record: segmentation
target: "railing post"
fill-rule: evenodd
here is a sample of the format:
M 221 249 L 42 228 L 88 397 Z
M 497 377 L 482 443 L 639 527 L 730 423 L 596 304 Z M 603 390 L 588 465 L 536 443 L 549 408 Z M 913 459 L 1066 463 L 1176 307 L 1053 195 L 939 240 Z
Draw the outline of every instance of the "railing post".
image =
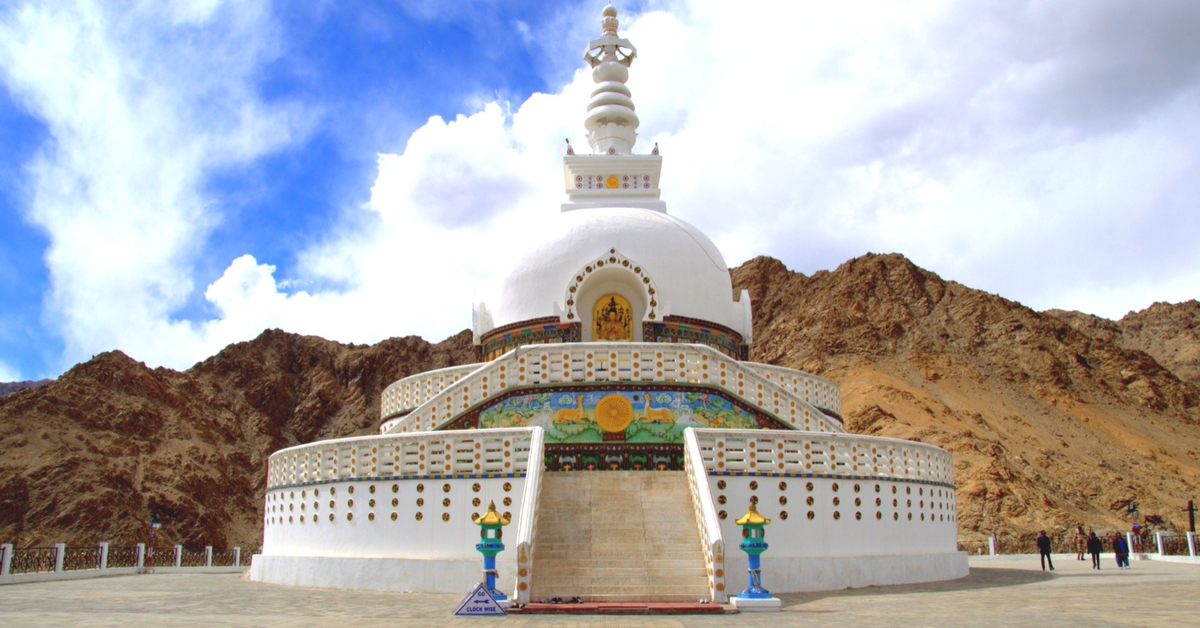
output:
M 10 543 L 5 543 L 0 546 L 0 569 L 0 576 L 6 576 L 10 574 L 11 564 L 13 555 L 14 545 Z
M 136 546 L 137 550 L 136 559 L 136 566 L 139 570 L 144 568 L 145 564 L 146 552 L 146 547 L 145 543 L 137 543 Z
M 234 548 L 234 566 L 241 567 L 240 558 L 241 554 L 241 550 L 240 546 Z
M 1127 546 L 1127 550 L 1132 558 L 1135 551 L 1134 539 L 1132 532 L 1127 532 L 1126 535 Z M 1144 547 L 1140 549 L 1144 552 Z
M 66 545 L 65 543 L 55 543 L 55 561 L 54 572 L 61 573 L 63 569 Z
M 1196 537 L 1194 532 L 1189 531 L 1185 534 L 1187 534 L 1187 540 L 1188 544 L 1189 556 L 1194 557 L 1196 556 Z
M 212 567 L 212 553 L 213 549 L 212 546 L 205 546 L 205 567 Z
M 99 547 L 100 555 L 98 568 L 105 571 L 108 567 L 108 558 L 109 542 L 100 542 Z
M 997 555 L 997 546 L 996 537 L 993 536 L 988 538 L 989 551 L 989 555 L 993 557 Z
M 1164 553 L 1164 545 L 1161 530 L 1154 533 L 1157 546 L 1157 553 L 1161 557 Z
M 173 565 L 177 568 L 181 567 L 182 551 L 182 545 L 174 545 L 174 560 Z

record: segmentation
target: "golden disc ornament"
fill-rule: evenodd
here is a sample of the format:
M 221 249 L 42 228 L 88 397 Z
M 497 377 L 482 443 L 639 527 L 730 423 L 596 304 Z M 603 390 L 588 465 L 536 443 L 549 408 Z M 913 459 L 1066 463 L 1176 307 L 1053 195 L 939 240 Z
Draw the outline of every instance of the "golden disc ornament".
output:
M 595 406 L 595 422 L 606 432 L 614 433 L 624 431 L 631 423 L 634 415 L 632 403 L 621 394 L 611 394 L 602 398 Z

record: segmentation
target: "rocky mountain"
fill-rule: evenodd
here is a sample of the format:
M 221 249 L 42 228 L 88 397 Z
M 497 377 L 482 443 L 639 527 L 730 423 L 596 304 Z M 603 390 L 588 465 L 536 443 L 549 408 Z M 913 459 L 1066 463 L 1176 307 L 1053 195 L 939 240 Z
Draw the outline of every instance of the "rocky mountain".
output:
M 1139 312 L 1130 312 L 1118 322 L 1075 311 L 1050 310 L 1046 313 L 1061 319 L 1086 334 L 1114 342 L 1127 349 L 1144 351 L 1183 380 L 1200 386 L 1200 302 L 1192 300 L 1177 304 L 1158 302 Z
M 1182 523 L 1181 505 L 1190 497 L 1200 497 L 1200 390 L 1195 380 L 1196 304 L 1159 304 L 1115 322 L 1075 313 L 1035 312 L 1019 304 L 942 279 L 897 255 L 868 255 L 810 276 L 790 271 L 776 259 L 756 258 L 733 271 L 736 288 L 750 290 L 754 304 L 756 340 L 751 359 L 809 370 L 840 383 L 847 428 L 854 432 L 919 440 L 948 448 L 955 456 L 962 538 L 1024 533 L 1082 523 L 1103 527 L 1124 526 L 1123 509 L 1133 499 L 1143 510 Z M 261 507 L 267 456 L 280 448 L 323 438 L 374 433 L 381 391 L 390 382 L 412 373 L 472 361 L 468 331 L 434 345 L 414 337 L 390 339 L 371 346 L 349 345 L 271 330 L 249 342 L 235 344 L 184 372 L 150 368 L 116 351 L 78 365 L 46 386 L 0 397 L 0 538 L 24 545 L 144 541 L 146 519 L 153 510 L 164 520 L 159 543 L 255 547 L 261 543 Z
M 114 350 L 75 367 L 45 387 L 17 392 L 0 399 L 0 538 L 26 546 L 52 543 L 89 544 L 101 541 L 126 544 L 145 541 L 148 515 L 156 511 L 164 524 L 156 542 L 170 544 L 258 547 L 262 538 L 261 515 L 266 459 L 276 449 L 319 439 L 372 433 L 378 426 L 380 393 L 388 383 L 412 373 L 473 361 L 469 332 L 464 332 L 436 345 L 414 337 L 390 339 L 371 346 L 349 345 L 272 330 L 249 342 L 234 344 L 183 373 L 163 368 L 151 369 Z
M 16 391 L 25 389 L 36 388 L 47 384 L 53 380 L 46 379 L 41 380 L 12 382 L 0 382 L 0 397 L 2 397 Z
M 954 453 L 960 510 L 960 537 L 977 539 L 994 533 L 1018 535 L 1082 524 L 1126 529 L 1125 506 L 1133 500 L 1143 513 L 1156 513 L 1179 525 L 1187 522 L 1181 511 L 1188 498 L 1200 497 L 1200 388 L 1188 376 L 1188 354 L 1172 339 L 1195 337 L 1195 307 L 1158 305 L 1121 321 L 1076 322 L 1081 316 L 1036 312 L 1017 303 L 943 279 L 898 255 L 867 255 L 810 276 L 792 272 L 775 259 L 758 257 L 733 271 L 736 287 L 749 289 L 754 305 L 756 340 L 750 359 L 798 368 L 828 377 L 841 385 L 846 426 L 852 432 L 918 440 L 943 447 Z M 1178 375 L 1146 351 L 1156 351 L 1182 372 Z

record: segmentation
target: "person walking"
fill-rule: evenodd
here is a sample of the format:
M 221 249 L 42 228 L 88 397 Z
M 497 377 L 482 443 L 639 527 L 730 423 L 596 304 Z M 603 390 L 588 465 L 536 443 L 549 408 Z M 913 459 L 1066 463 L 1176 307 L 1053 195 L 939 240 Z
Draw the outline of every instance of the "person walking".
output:
M 1054 570 L 1051 558 L 1051 543 L 1050 539 L 1046 534 L 1045 530 L 1040 531 L 1036 541 L 1040 556 L 1042 569 L 1045 572 L 1048 563 L 1050 571 Z
M 1126 541 L 1120 533 L 1114 533 L 1112 542 L 1116 561 L 1119 568 L 1128 568 L 1128 558 L 1129 550 Z
M 1103 544 L 1094 531 L 1089 534 L 1086 544 L 1086 548 L 1091 557 L 1092 563 L 1092 567 L 1097 570 L 1100 569 L 1100 558 L 1099 556 L 1103 548 Z
M 1088 537 L 1084 530 L 1083 526 L 1079 525 L 1074 535 L 1074 539 L 1077 551 L 1077 560 L 1083 561 L 1087 546 Z

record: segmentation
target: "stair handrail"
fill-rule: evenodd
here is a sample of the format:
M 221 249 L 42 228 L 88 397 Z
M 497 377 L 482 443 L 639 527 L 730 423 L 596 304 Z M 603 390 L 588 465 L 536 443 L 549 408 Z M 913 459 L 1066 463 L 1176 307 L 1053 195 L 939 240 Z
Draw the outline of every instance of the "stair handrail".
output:
M 522 606 L 529 603 L 530 587 L 533 564 L 533 537 L 535 532 L 544 463 L 544 429 L 534 425 L 531 429 L 524 488 L 517 531 L 517 577 L 514 589 L 515 602 Z
M 723 603 L 727 601 L 724 563 L 725 545 L 719 519 L 717 515 L 708 480 L 708 474 L 695 429 L 690 427 L 684 430 L 685 456 L 685 466 L 699 532 L 703 543 L 711 598 L 714 603 Z

